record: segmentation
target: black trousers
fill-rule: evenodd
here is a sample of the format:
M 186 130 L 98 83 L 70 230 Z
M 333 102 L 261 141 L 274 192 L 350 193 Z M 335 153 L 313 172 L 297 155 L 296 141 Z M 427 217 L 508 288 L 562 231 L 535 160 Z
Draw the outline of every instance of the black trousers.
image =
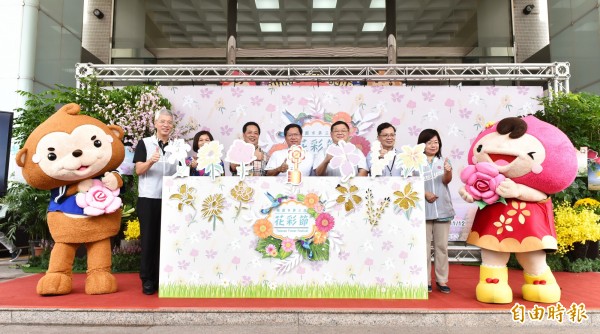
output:
M 140 222 L 141 253 L 140 277 L 143 282 L 150 281 L 156 286 L 158 286 L 159 280 L 160 239 L 161 227 L 161 199 L 145 198 L 139 197 L 136 208 L 138 217 Z

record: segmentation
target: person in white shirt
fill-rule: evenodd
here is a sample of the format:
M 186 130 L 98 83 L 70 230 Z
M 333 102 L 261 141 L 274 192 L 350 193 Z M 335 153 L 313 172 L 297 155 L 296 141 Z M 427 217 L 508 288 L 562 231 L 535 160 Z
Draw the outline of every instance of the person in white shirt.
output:
M 134 155 L 135 171 L 138 176 L 138 198 L 136 210 L 140 223 L 141 251 L 140 276 L 142 283 L 142 292 L 147 295 L 152 295 L 158 290 L 159 282 L 159 271 L 161 224 L 162 192 L 163 177 L 175 174 L 177 165 L 168 162 L 169 153 L 164 150 L 168 144 L 174 128 L 174 118 L 172 113 L 164 108 L 156 112 L 154 119 L 154 125 L 156 129 L 155 135 L 144 138 L 138 142 Z
M 377 136 L 378 140 L 381 144 L 381 149 L 378 157 L 373 157 L 376 159 L 382 159 L 387 153 L 391 151 L 395 154 L 399 152 L 394 148 L 396 139 L 396 130 L 394 126 L 389 123 L 385 122 L 380 124 L 377 128 Z M 396 167 L 396 156 L 394 159 L 385 166 L 382 172 L 382 176 L 401 176 L 401 169 Z M 372 161 L 371 152 L 369 152 L 366 158 L 368 170 L 371 171 Z
M 288 169 L 293 167 L 291 163 L 288 160 L 288 150 L 284 149 L 274 152 L 273 152 L 265 168 L 267 176 L 276 176 L 282 173 L 286 173 Z M 288 146 L 288 148 L 294 145 L 301 146 L 303 133 L 302 128 L 297 124 L 292 123 L 287 125 L 284 129 L 284 133 L 285 141 Z M 312 173 L 314 158 L 311 152 L 307 150 L 304 151 L 305 156 L 303 160 L 299 163 L 298 167 L 303 176 L 308 176 Z
M 326 149 L 320 153 L 318 158 L 315 159 L 315 174 L 318 176 L 341 176 L 340 170 L 329 167 L 330 162 L 333 157 L 325 152 L 328 150 Z M 347 123 L 343 121 L 337 121 L 331 125 L 330 133 L 333 143 L 332 145 L 337 145 L 341 139 L 347 143 L 349 142 L 349 127 Z M 368 169 L 365 156 L 360 149 L 356 148 L 355 153 L 357 153 L 361 158 L 358 164 L 355 168 L 356 174 L 358 176 L 368 176 Z

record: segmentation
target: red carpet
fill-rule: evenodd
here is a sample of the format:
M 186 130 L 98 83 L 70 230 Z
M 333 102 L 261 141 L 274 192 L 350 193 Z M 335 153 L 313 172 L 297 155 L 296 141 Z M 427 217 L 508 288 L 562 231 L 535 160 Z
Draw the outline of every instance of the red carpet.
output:
M 427 310 L 488 310 L 509 309 L 517 302 L 531 308 L 534 303 L 524 301 L 521 297 L 522 271 L 509 270 L 509 282 L 515 295 L 512 304 L 498 305 L 480 303 L 475 300 L 475 289 L 478 279 L 479 268 L 475 266 L 452 264 L 450 268 L 450 280 L 449 285 L 452 289 L 451 294 L 443 294 L 436 290 L 429 295 L 430 300 L 359 300 L 337 299 L 202 299 L 160 298 L 156 295 L 146 296 L 141 293 L 141 284 L 137 274 L 116 274 L 120 289 L 117 293 L 105 295 L 89 296 L 84 293 L 85 274 L 74 274 L 74 288 L 71 294 L 62 296 L 42 297 L 35 293 L 35 287 L 41 274 L 24 277 L 0 283 L 0 308 L 54 308 L 75 309 L 79 308 L 92 309 L 147 309 L 151 310 L 162 309 L 229 310 L 265 310 L 269 309 L 306 310 L 371 310 L 382 311 L 388 309 Z M 600 310 L 600 273 L 575 273 L 559 272 L 555 275 L 562 289 L 561 303 L 567 308 L 574 302 L 578 304 L 584 303 L 587 310 Z

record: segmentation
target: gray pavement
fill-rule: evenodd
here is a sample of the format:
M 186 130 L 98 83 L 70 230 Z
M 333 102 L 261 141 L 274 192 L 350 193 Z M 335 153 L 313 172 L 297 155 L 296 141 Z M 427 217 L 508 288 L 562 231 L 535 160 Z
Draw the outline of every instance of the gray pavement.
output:
M 125 333 L 129 334 L 146 333 L 150 334 L 165 333 L 173 334 L 202 333 L 227 334 L 231 333 L 292 334 L 317 333 L 321 334 L 340 333 L 350 334 L 361 333 L 378 334 L 396 333 L 411 334 L 435 333 L 462 334 L 501 334 L 517 332 L 521 334 L 574 333 L 587 333 L 597 332 L 600 328 L 600 311 L 588 311 L 589 320 L 581 324 L 527 321 L 523 324 L 511 322 L 510 315 L 505 312 L 473 311 L 389 310 L 384 311 L 372 310 L 328 310 L 324 311 L 306 310 L 293 311 L 273 309 L 238 311 L 179 309 L 126 310 L 72 309 L 17 309 L 0 307 L 0 333 L 5 334 L 18 333 L 73 334 L 98 333 Z M 0 258 L 0 283 L 27 275 L 17 265 L 26 263 L 27 256 L 23 256 L 16 262 L 10 263 L 8 258 Z
M 9 262 L 10 258 L 8 256 L 8 252 L 4 252 L 3 255 L 7 257 L 0 258 L 0 283 L 9 280 L 29 275 L 31 274 L 24 273 L 20 268 L 20 265 L 26 264 L 28 256 L 26 255 L 21 255 L 17 260 L 13 262 Z
M 50 334 L 85 334 L 89 333 L 134 334 L 172 334 L 176 332 L 180 334 L 205 333 L 210 334 L 232 334 L 249 333 L 272 334 L 304 334 L 308 333 L 331 334 L 343 333 L 348 334 L 358 334 L 362 333 L 375 334 L 395 334 L 399 333 L 406 334 L 442 333 L 447 334 L 510 334 L 514 333 L 525 334 L 547 334 L 556 333 L 589 334 L 595 332 L 589 328 L 559 328 L 555 327 L 523 328 L 480 328 L 475 327 L 465 328 L 451 328 L 395 327 L 363 326 L 340 326 L 322 327 L 310 326 L 299 328 L 284 326 L 259 326 L 255 325 L 241 326 L 141 326 L 137 327 L 123 326 L 48 326 L 0 325 L 0 333 L 7 334 L 37 333 Z

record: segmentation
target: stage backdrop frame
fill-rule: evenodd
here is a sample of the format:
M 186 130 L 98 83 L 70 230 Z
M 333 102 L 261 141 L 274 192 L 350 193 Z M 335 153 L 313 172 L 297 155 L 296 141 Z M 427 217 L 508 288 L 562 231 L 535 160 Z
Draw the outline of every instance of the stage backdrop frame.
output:
M 76 65 L 76 78 L 78 87 L 83 87 L 83 79 L 92 77 L 96 80 L 117 85 L 124 85 L 128 83 L 147 83 L 169 85 L 175 83 L 186 85 L 243 84 L 261 83 L 270 85 L 294 82 L 303 83 L 308 82 L 317 86 L 324 83 L 335 85 L 342 85 L 350 83 L 359 83 L 371 85 L 421 84 L 425 82 L 460 87 L 464 83 L 470 85 L 474 83 L 493 88 L 497 85 L 539 85 L 546 89 L 558 92 L 569 92 L 570 64 L 566 62 L 545 63 L 517 64 L 512 63 L 482 64 L 361 64 L 345 65 L 333 64 L 315 65 L 311 64 L 299 65 L 241 65 L 235 64 L 213 65 L 139 65 L 131 64 L 123 65 L 80 63 Z M 472 249 L 461 245 L 452 247 L 459 252 L 456 259 L 460 260 L 461 254 L 465 254 L 467 261 L 474 258 Z

